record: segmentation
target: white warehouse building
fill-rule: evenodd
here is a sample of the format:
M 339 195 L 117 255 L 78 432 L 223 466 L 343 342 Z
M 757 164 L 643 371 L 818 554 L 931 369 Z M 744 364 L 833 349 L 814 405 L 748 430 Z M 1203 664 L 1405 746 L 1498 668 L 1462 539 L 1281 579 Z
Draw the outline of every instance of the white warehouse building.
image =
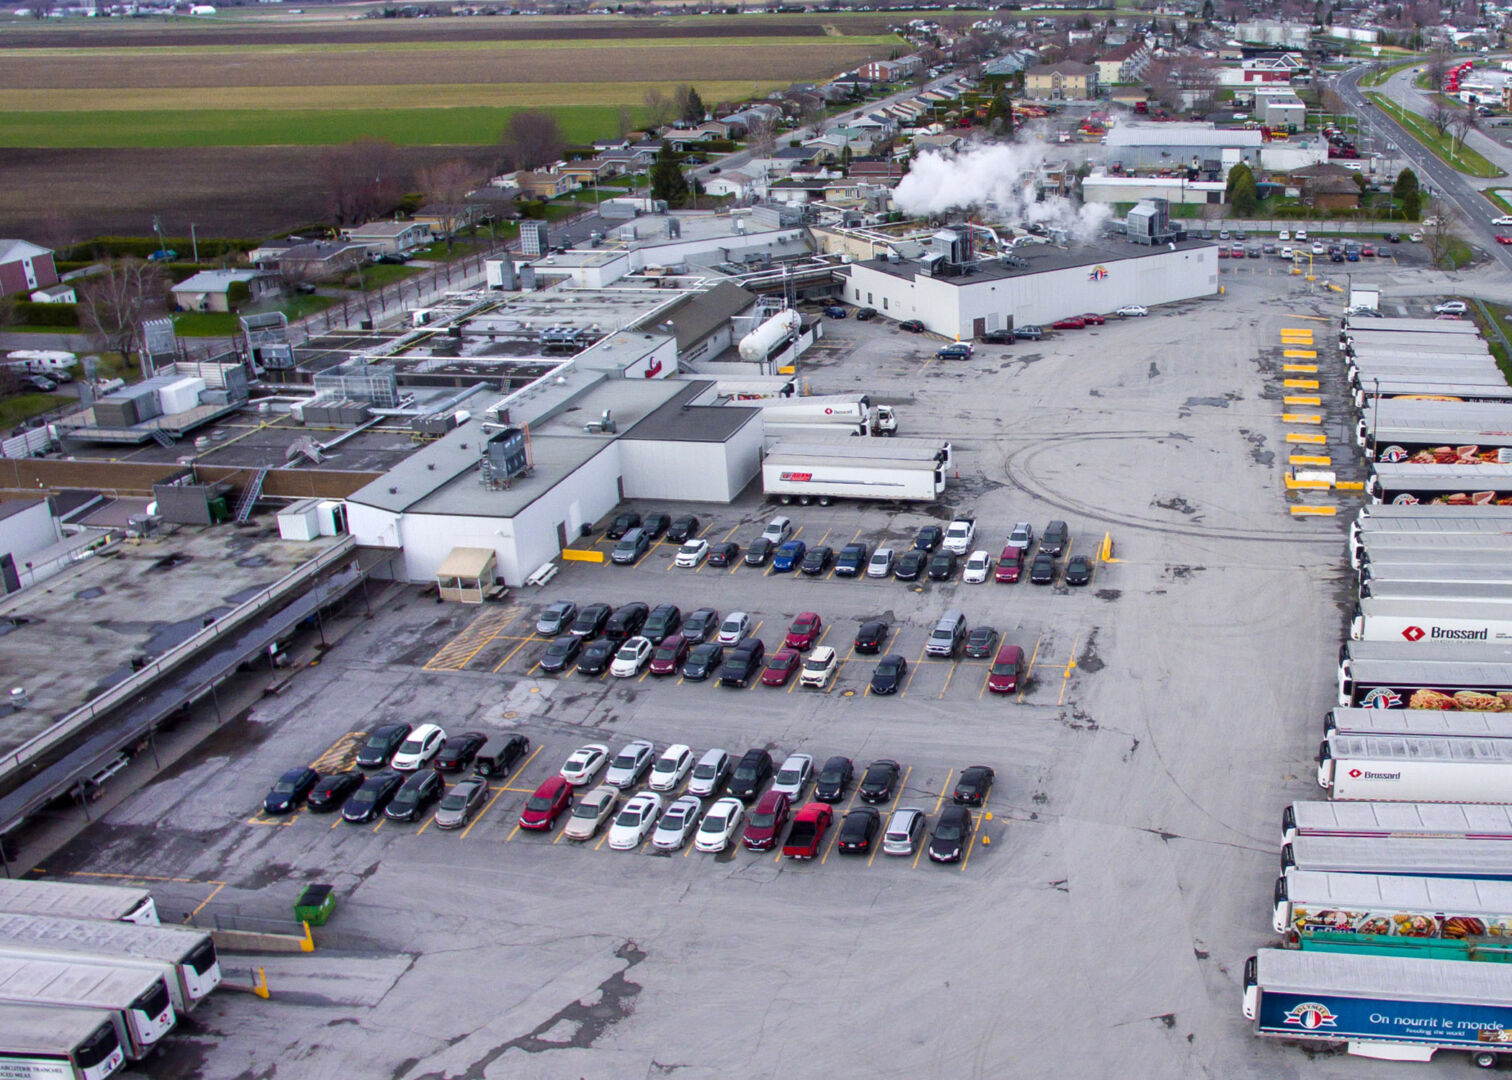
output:
M 954 266 L 936 257 L 924 260 L 875 259 L 852 263 L 843 296 L 858 306 L 871 307 L 894 320 L 918 319 L 932 332 L 965 341 L 991 330 L 1042 323 L 1088 312 L 1106 313 L 1126 304 L 1155 305 L 1215 294 L 1218 290 L 1217 247 L 1211 243 L 1183 240 L 1149 246 L 1118 240 L 1063 248 L 1049 245 L 1016 248 L 1011 259 L 989 259 Z

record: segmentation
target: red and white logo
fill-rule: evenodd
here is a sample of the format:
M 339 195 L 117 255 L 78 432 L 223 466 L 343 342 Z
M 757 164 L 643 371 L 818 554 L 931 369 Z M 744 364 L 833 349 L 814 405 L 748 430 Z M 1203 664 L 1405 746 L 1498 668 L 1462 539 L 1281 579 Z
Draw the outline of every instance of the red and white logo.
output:
M 1359 779 L 1363 775 L 1361 770 L 1357 769 L 1353 769 L 1349 771 L 1349 776 L 1353 779 Z
M 1426 636 L 1426 632 L 1421 628 L 1415 625 L 1410 625 L 1402 631 L 1402 636 L 1410 642 L 1417 642 Z

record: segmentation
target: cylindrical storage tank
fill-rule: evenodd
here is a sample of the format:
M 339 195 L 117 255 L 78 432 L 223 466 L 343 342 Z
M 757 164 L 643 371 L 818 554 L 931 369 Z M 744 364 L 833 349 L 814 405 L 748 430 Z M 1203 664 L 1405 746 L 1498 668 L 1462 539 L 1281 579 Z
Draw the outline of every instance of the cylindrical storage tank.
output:
M 763 323 L 740 341 L 739 350 L 742 359 L 752 362 L 763 361 L 780 345 L 801 326 L 801 318 L 798 312 L 792 309 L 786 309 Z

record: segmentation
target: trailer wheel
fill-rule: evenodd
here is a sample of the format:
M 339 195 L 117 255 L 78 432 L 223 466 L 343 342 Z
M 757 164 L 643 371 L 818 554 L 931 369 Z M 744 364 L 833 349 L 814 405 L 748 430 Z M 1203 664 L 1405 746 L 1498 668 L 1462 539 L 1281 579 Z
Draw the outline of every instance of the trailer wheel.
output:
M 812 504 L 812 497 L 807 495 L 802 495 L 798 497 L 800 505 L 807 506 Z
M 789 494 L 784 494 L 780 496 L 779 501 L 782 505 L 791 505 L 793 501 L 793 497 Z
M 834 501 L 832 497 L 826 495 L 818 497 L 818 502 L 820 506 L 830 506 Z
M 1471 1053 L 1471 1059 L 1474 1065 L 1480 1068 L 1487 1069 L 1496 1067 L 1498 1060 L 1498 1055 L 1494 1053 L 1485 1051 Z

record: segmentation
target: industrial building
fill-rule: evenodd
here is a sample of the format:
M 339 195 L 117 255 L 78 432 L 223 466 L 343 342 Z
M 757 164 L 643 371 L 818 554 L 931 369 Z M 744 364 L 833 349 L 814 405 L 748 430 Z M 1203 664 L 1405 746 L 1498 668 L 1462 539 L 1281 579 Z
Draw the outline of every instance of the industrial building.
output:
M 1172 168 L 1190 168 L 1209 173 L 1220 171 L 1226 175 L 1228 169 L 1242 160 L 1254 167 L 1260 166 L 1260 154 L 1265 139 L 1258 129 L 1223 129 L 1207 123 L 1120 123 L 1108 131 L 1106 138 L 1107 156 L 1110 163 L 1116 162 L 1125 170 Z
M 1147 246 L 1120 239 L 1068 246 L 1045 244 L 1019 247 L 994 259 L 972 259 L 965 241 L 970 231 L 947 231 L 937 234 L 934 250 L 921 260 L 885 257 L 853 263 L 843 295 L 855 304 L 874 308 L 893 320 L 918 319 L 931 331 L 955 339 L 973 339 L 989 330 L 1049 322 L 1087 312 L 1109 312 L 1125 304 L 1155 305 L 1214 294 L 1218 288 L 1217 248 L 1212 244 L 1176 238 Z

